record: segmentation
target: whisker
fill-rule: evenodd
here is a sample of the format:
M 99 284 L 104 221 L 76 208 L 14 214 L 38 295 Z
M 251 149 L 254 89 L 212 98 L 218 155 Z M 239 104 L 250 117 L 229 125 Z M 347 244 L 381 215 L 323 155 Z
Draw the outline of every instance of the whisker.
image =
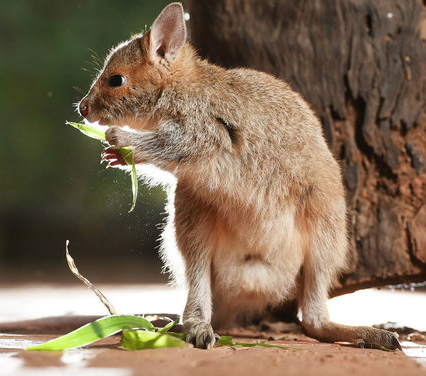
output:
M 88 68 L 82 67 L 81 69 L 86 72 L 88 72 L 92 74 L 94 73 L 94 72 L 92 68 Z
M 91 55 L 93 62 L 92 60 L 92 64 L 96 66 L 97 68 L 101 68 L 102 64 L 102 60 L 99 56 L 97 52 L 92 49 L 89 48 L 89 51 L 93 54 Z

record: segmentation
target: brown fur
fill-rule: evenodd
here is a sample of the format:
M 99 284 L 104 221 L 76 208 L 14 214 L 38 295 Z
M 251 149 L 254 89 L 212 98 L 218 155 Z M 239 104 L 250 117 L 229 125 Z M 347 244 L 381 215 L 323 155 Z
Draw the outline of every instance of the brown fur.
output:
M 103 70 L 80 105 L 80 109 L 87 109 L 86 119 L 91 122 L 99 120 L 113 125 L 106 134 L 111 146 L 133 146 L 135 161 L 140 164 L 149 163 L 172 174 L 177 179 L 169 185 L 169 221 L 164 235 L 163 258 L 174 276 L 179 279 L 179 264 L 184 265 L 189 298 L 182 318 L 187 338 L 198 347 L 211 348 L 215 339 L 211 323 L 216 327 L 232 325 L 235 321 L 297 296 L 302 313 L 302 326 L 308 335 L 326 341 L 346 341 L 395 348 L 399 344 L 392 333 L 367 327 L 347 327 L 329 322 L 326 304 L 328 291 L 333 280 L 345 264 L 347 250 L 346 207 L 340 169 L 326 145 L 319 122 L 305 101 L 284 82 L 264 73 L 246 69 L 226 70 L 198 58 L 189 44 L 185 42 L 185 29 L 181 5 L 176 3 L 165 8 L 148 32 L 134 37 L 111 51 Z M 111 88 L 108 84 L 110 77 L 119 74 L 128 80 L 121 86 Z M 128 126 L 137 132 L 126 131 L 121 126 Z

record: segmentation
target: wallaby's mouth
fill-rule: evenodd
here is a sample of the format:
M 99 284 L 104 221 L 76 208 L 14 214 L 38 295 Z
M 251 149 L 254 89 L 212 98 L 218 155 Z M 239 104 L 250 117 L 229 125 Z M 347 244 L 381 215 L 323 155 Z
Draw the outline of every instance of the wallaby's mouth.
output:
M 110 126 L 115 125 L 109 119 L 103 118 L 96 119 L 92 119 L 88 117 L 87 117 L 84 119 L 86 123 L 95 124 L 97 123 L 98 125 L 105 126 Z
M 109 121 L 108 120 L 104 118 L 101 118 L 98 120 L 98 124 L 101 125 L 114 125 L 109 123 L 111 122 Z

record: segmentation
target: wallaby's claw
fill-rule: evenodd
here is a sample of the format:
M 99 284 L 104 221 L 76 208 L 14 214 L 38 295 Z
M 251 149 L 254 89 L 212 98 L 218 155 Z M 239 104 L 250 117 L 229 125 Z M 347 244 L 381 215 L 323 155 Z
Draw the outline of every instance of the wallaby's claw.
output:
M 392 339 L 393 349 L 398 349 L 402 351 L 402 347 L 397 337 L 394 335 Z
M 403 350 L 396 334 L 388 330 L 376 329 L 378 331 L 375 336 L 376 338 L 368 340 L 364 338 L 359 338 L 354 341 L 355 345 L 360 348 L 379 348 L 383 347 L 387 349 L 394 350 L 398 349 Z
M 107 168 L 119 165 L 123 165 L 123 166 L 127 165 L 127 164 L 120 152 L 117 149 L 110 147 L 106 149 L 101 153 L 101 163 L 108 161 L 108 163 Z
M 195 348 L 208 349 L 212 349 L 217 341 L 218 336 L 214 333 L 212 328 L 210 324 L 206 322 L 199 322 L 199 323 L 189 328 L 187 334 L 186 341 L 193 344 Z

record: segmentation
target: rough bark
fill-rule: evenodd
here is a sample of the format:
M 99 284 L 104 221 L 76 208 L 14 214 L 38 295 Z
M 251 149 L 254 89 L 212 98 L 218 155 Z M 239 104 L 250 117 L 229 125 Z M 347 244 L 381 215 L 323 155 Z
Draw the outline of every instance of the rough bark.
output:
M 284 79 L 310 103 L 322 122 L 325 135 L 332 150 L 341 162 L 347 193 L 350 221 L 351 255 L 351 271 L 342 276 L 333 293 L 335 295 L 366 287 L 426 280 L 426 119 L 424 115 L 426 102 L 426 21 L 424 4 L 418 0 L 214 0 L 187 0 L 186 5 L 190 13 L 191 39 L 201 55 L 213 62 L 228 67 L 249 67 L 267 72 Z

